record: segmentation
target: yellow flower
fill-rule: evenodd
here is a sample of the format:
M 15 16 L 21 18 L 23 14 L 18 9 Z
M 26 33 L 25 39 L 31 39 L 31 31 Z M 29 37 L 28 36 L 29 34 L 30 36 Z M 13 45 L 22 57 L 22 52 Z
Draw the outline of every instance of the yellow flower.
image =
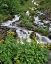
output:
M 47 43 L 47 45 L 50 45 L 50 43 Z
M 47 46 L 50 47 L 50 45 Z
M 33 39 L 36 39 L 36 35 L 35 36 L 34 34 Z
M 33 57 L 36 58 L 36 56 Z
M 16 34 L 14 33 L 16 32 L 11 32 L 12 35 Z
M 40 46 L 43 47 L 44 47 L 44 44 L 40 43 Z
M 4 42 L 3 38 L 1 41 L 2 42 Z
M 20 60 L 17 60 L 17 62 L 20 62 Z
M 47 48 L 46 44 L 44 47 Z
M 37 62 L 40 62 L 38 59 Z
M 9 31 L 7 31 L 8 34 L 14 35 L 16 33 L 12 31 L 13 32 Z
M 3 43 L 4 42 L 3 38 L 1 41 L 0 39 L 0 43 Z
M 20 57 L 15 57 L 14 59 L 16 62 L 19 58 Z
M 17 57 L 15 57 L 14 59 L 16 62 L 17 58 Z

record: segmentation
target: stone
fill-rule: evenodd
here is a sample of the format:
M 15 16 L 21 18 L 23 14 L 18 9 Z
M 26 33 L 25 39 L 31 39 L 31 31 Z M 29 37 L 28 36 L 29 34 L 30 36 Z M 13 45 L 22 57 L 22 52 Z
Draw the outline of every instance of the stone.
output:
M 30 35 L 31 40 L 32 39 L 35 39 L 36 35 L 35 32 L 32 32 Z
M 7 31 L 10 29 L 5 26 L 0 26 L 0 40 L 3 39 L 5 39 L 6 35 L 7 35 Z

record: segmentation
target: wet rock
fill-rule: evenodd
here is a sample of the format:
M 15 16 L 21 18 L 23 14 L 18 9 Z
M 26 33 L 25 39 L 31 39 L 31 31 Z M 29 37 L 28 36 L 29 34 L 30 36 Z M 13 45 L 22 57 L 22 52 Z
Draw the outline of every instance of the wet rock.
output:
M 48 20 L 51 21 L 51 17 L 48 17 Z
M 27 33 L 23 31 L 23 34 L 25 34 Z
M 49 39 L 51 39 L 51 32 L 48 36 Z
M 47 8 L 44 9 L 40 11 L 43 12 L 48 20 L 51 21 L 51 9 Z
M 34 33 L 33 31 L 30 35 L 30 38 L 33 39 L 36 37 L 35 31 Z
M 11 28 L 8 30 L 15 32 L 14 36 L 15 38 L 19 36 L 18 35 L 15 28 Z
M 40 15 L 39 18 L 41 20 L 47 19 L 46 15 Z
M 8 27 L 4 26 L 0 26 L 0 40 L 3 39 L 5 39 L 7 32 L 9 29 Z
M 19 35 L 16 33 L 16 29 L 14 28 L 9 28 L 5 26 L 0 26 L 0 40 L 3 39 L 5 39 L 6 35 L 7 37 L 7 32 L 8 30 L 13 31 L 15 32 L 14 37 L 17 37 Z
M 14 23 L 13 21 L 12 26 L 15 26 L 15 22 Z

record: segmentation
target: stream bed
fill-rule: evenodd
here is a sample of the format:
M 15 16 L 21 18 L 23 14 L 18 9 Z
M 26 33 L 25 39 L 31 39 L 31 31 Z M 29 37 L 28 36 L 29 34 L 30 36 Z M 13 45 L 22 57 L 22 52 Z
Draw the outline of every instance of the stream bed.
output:
M 21 21 L 20 20 L 20 16 L 19 15 L 15 15 L 15 16 L 12 20 L 8 20 L 8 21 L 2 23 L 1 26 L 10 28 L 11 29 L 15 29 L 17 34 L 19 38 L 24 39 L 25 39 L 27 34 L 28 34 L 29 37 L 33 31 L 34 32 L 33 30 L 30 30 L 25 27 L 21 27 L 17 26 L 19 25 Z M 44 13 L 41 13 L 41 12 L 37 10 L 37 15 L 34 15 L 34 22 L 37 26 L 41 26 L 45 27 L 48 23 L 49 27 L 49 33 L 51 33 L 51 21 L 47 20 L 40 20 L 39 17 L 40 15 L 44 15 Z M 50 40 L 51 36 L 49 39 L 48 37 L 41 34 L 42 33 L 35 32 L 37 39 L 37 41 L 40 41 L 40 39 L 43 44 L 50 43 L 51 45 L 51 38 Z M 34 4 L 38 6 L 38 4 L 36 4 L 36 2 L 33 1 L 35 0 L 32 0 L 32 4 L 33 2 L 35 3 Z M 27 15 L 29 15 L 29 11 L 28 10 Z M 51 57 L 51 50 L 50 52 L 50 59 Z M 47 64 L 51 64 L 51 61 L 49 60 L 50 63 Z M 18 22 L 15 21 L 20 21 Z

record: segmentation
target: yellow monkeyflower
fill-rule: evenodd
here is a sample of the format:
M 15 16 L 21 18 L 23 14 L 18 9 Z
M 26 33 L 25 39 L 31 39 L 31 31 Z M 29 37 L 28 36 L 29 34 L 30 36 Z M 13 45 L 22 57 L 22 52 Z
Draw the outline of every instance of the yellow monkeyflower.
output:
M 36 58 L 36 56 L 33 57 Z
M 14 33 L 16 32 L 11 32 L 12 35 L 16 34 Z
M 8 34 L 14 35 L 16 33 L 12 31 L 13 32 L 9 31 L 7 31 Z
M 15 57 L 14 60 L 17 60 L 21 57 L 17 56 L 19 57 Z
M 17 60 L 17 62 L 20 62 L 20 60 Z
M 17 58 L 17 57 L 15 57 L 14 59 L 16 62 Z
M 47 48 L 46 44 L 44 47 Z
M 44 44 L 42 43 L 39 44 L 41 45 L 39 46 L 44 47 Z
M 48 45 L 51 45 L 49 44 L 51 43 L 47 42 Z
M 1 41 L 2 42 L 4 42 L 3 38 Z
M 37 62 L 40 62 L 38 59 Z
M 3 38 L 1 41 L 0 39 L 0 43 L 3 43 L 4 42 Z

